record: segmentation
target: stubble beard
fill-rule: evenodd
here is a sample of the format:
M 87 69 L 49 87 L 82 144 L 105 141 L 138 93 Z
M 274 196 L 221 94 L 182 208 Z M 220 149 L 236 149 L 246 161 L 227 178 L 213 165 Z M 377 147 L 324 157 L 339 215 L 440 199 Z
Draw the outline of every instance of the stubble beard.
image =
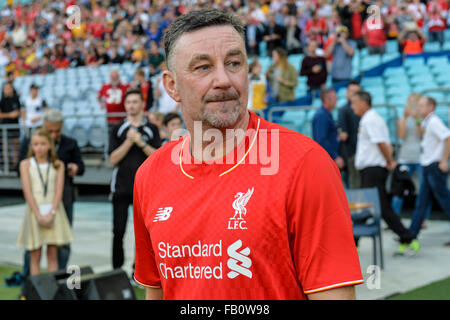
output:
M 201 120 L 206 126 L 219 129 L 232 128 L 238 120 L 241 114 L 242 107 L 239 101 L 235 101 L 237 102 L 230 108 L 226 102 L 220 103 L 219 108 L 212 110 L 203 105 L 200 111 L 199 120 Z

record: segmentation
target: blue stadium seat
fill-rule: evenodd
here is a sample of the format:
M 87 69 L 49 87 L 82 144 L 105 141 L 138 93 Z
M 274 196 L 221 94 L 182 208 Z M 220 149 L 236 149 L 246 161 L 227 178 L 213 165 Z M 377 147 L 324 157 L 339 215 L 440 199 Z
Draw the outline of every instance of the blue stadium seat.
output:
M 433 56 L 428 58 L 426 64 L 431 67 L 432 66 L 439 66 L 448 65 L 449 63 L 447 56 Z
M 407 76 L 403 75 L 393 75 L 391 76 L 386 78 L 384 82 L 384 85 L 387 87 L 400 85 L 405 84 L 409 85 L 409 82 Z
M 447 102 L 447 94 L 445 92 L 433 91 L 431 92 L 427 92 L 426 95 L 429 96 L 433 97 L 438 103 L 441 102 Z
M 419 92 L 419 93 L 425 90 L 437 88 L 440 86 L 435 82 L 433 81 L 431 82 L 425 82 L 419 83 L 411 87 L 414 92 Z
M 385 69 L 383 73 L 383 77 L 388 78 L 388 77 L 404 75 L 406 76 L 406 70 L 405 70 L 402 65 L 401 67 L 390 67 Z
M 364 87 L 369 86 L 383 86 L 383 78 L 381 77 L 364 77 L 361 81 L 361 85 Z
M 411 85 L 415 85 L 420 84 L 426 82 L 432 82 L 434 81 L 434 77 L 429 73 L 425 73 L 427 74 L 417 74 L 411 75 L 410 82 Z
M 407 70 L 407 75 L 410 76 L 417 75 L 421 75 L 430 74 L 431 72 L 427 65 L 417 65 L 419 66 L 412 67 L 408 69 Z
M 386 43 L 386 53 L 399 53 L 398 48 L 399 50 L 398 41 L 394 39 L 395 40 L 388 40 Z
M 107 128 L 106 123 L 103 118 L 96 118 L 90 127 L 88 133 L 89 144 L 94 147 L 98 148 L 103 147 L 106 141 L 107 137 Z
M 441 51 L 441 47 L 439 43 L 440 42 L 426 42 L 423 48 L 424 52 L 437 52 Z
M 416 68 L 419 66 L 425 65 L 425 58 L 421 56 L 417 57 L 411 56 L 407 56 L 404 61 L 403 63 L 404 67 L 408 69 L 411 68 Z

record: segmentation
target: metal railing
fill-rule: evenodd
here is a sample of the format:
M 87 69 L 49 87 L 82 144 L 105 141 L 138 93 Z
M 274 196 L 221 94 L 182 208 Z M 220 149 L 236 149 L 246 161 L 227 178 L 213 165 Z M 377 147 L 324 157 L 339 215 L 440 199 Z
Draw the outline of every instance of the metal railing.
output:
M 95 157 L 103 161 L 107 161 L 109 157 L 108 153 L 109 143 L 109 133 L 108 118 L 117 117 L 126 117 L 126 113 L 99 113 L 93 114 L 65 115 L 62 133 L 77 140 L 81 151 L 83 155 L 89 154 L 91 157 Z M 18 161 L 20 144 L 24 138 L 28 137 L 33 129 L 27 128 L 21 124 L 0 124 L 0 176 L 13 176 L 17 174 L 16 171 L 18 165 Z

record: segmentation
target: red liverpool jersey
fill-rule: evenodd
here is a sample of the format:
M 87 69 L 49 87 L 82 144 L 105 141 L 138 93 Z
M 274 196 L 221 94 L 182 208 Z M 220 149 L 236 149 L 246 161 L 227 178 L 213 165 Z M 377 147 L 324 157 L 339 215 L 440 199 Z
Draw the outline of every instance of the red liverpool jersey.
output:
M 151 155 L 137 171 L 134 188 L 134 223 L 136 247 L 134 277 L 137 282 L 150 287 L 162 287 L 165 299 L 305 299 L 308 294 L 343 286 L 363 283 L 359 261 L 353 237 L 350 214 L 339 171 L 330 156 L 314 141 L 298 133 L 269 122 L 250 112 L 250 120 L 245 140 L 231 153 L 212 163 L 193 159 L 189 152 L 189 135 L 168 143 Z
M 122 83 L 117 86 L 113 86 L 109 83 L 103 85 L 99 91 L 98 96 L 104 98 L 107 113 L 122 113 L 126 112 L 124 106 L 124 98 L 125 94 L 129 88 L 129 84 L 122 84 Z M 109 123 L 117 123 L 123 119 L 123 117 L 109 117 L 108 120 Z

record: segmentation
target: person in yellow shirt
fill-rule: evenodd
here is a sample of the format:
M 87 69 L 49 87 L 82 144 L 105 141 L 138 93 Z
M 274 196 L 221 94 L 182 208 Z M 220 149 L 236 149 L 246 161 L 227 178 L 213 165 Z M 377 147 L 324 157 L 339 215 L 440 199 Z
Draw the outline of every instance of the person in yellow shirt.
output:
M 267 94 L 266 85 L 266 76 L 261 75 L 262 67 L 258 60 L 255 60 L 250 63 L 249 68 L 249 91 L 248 108 L 251 110 L 262 110 L 267 107 L 266 102 L 266 92 Z

